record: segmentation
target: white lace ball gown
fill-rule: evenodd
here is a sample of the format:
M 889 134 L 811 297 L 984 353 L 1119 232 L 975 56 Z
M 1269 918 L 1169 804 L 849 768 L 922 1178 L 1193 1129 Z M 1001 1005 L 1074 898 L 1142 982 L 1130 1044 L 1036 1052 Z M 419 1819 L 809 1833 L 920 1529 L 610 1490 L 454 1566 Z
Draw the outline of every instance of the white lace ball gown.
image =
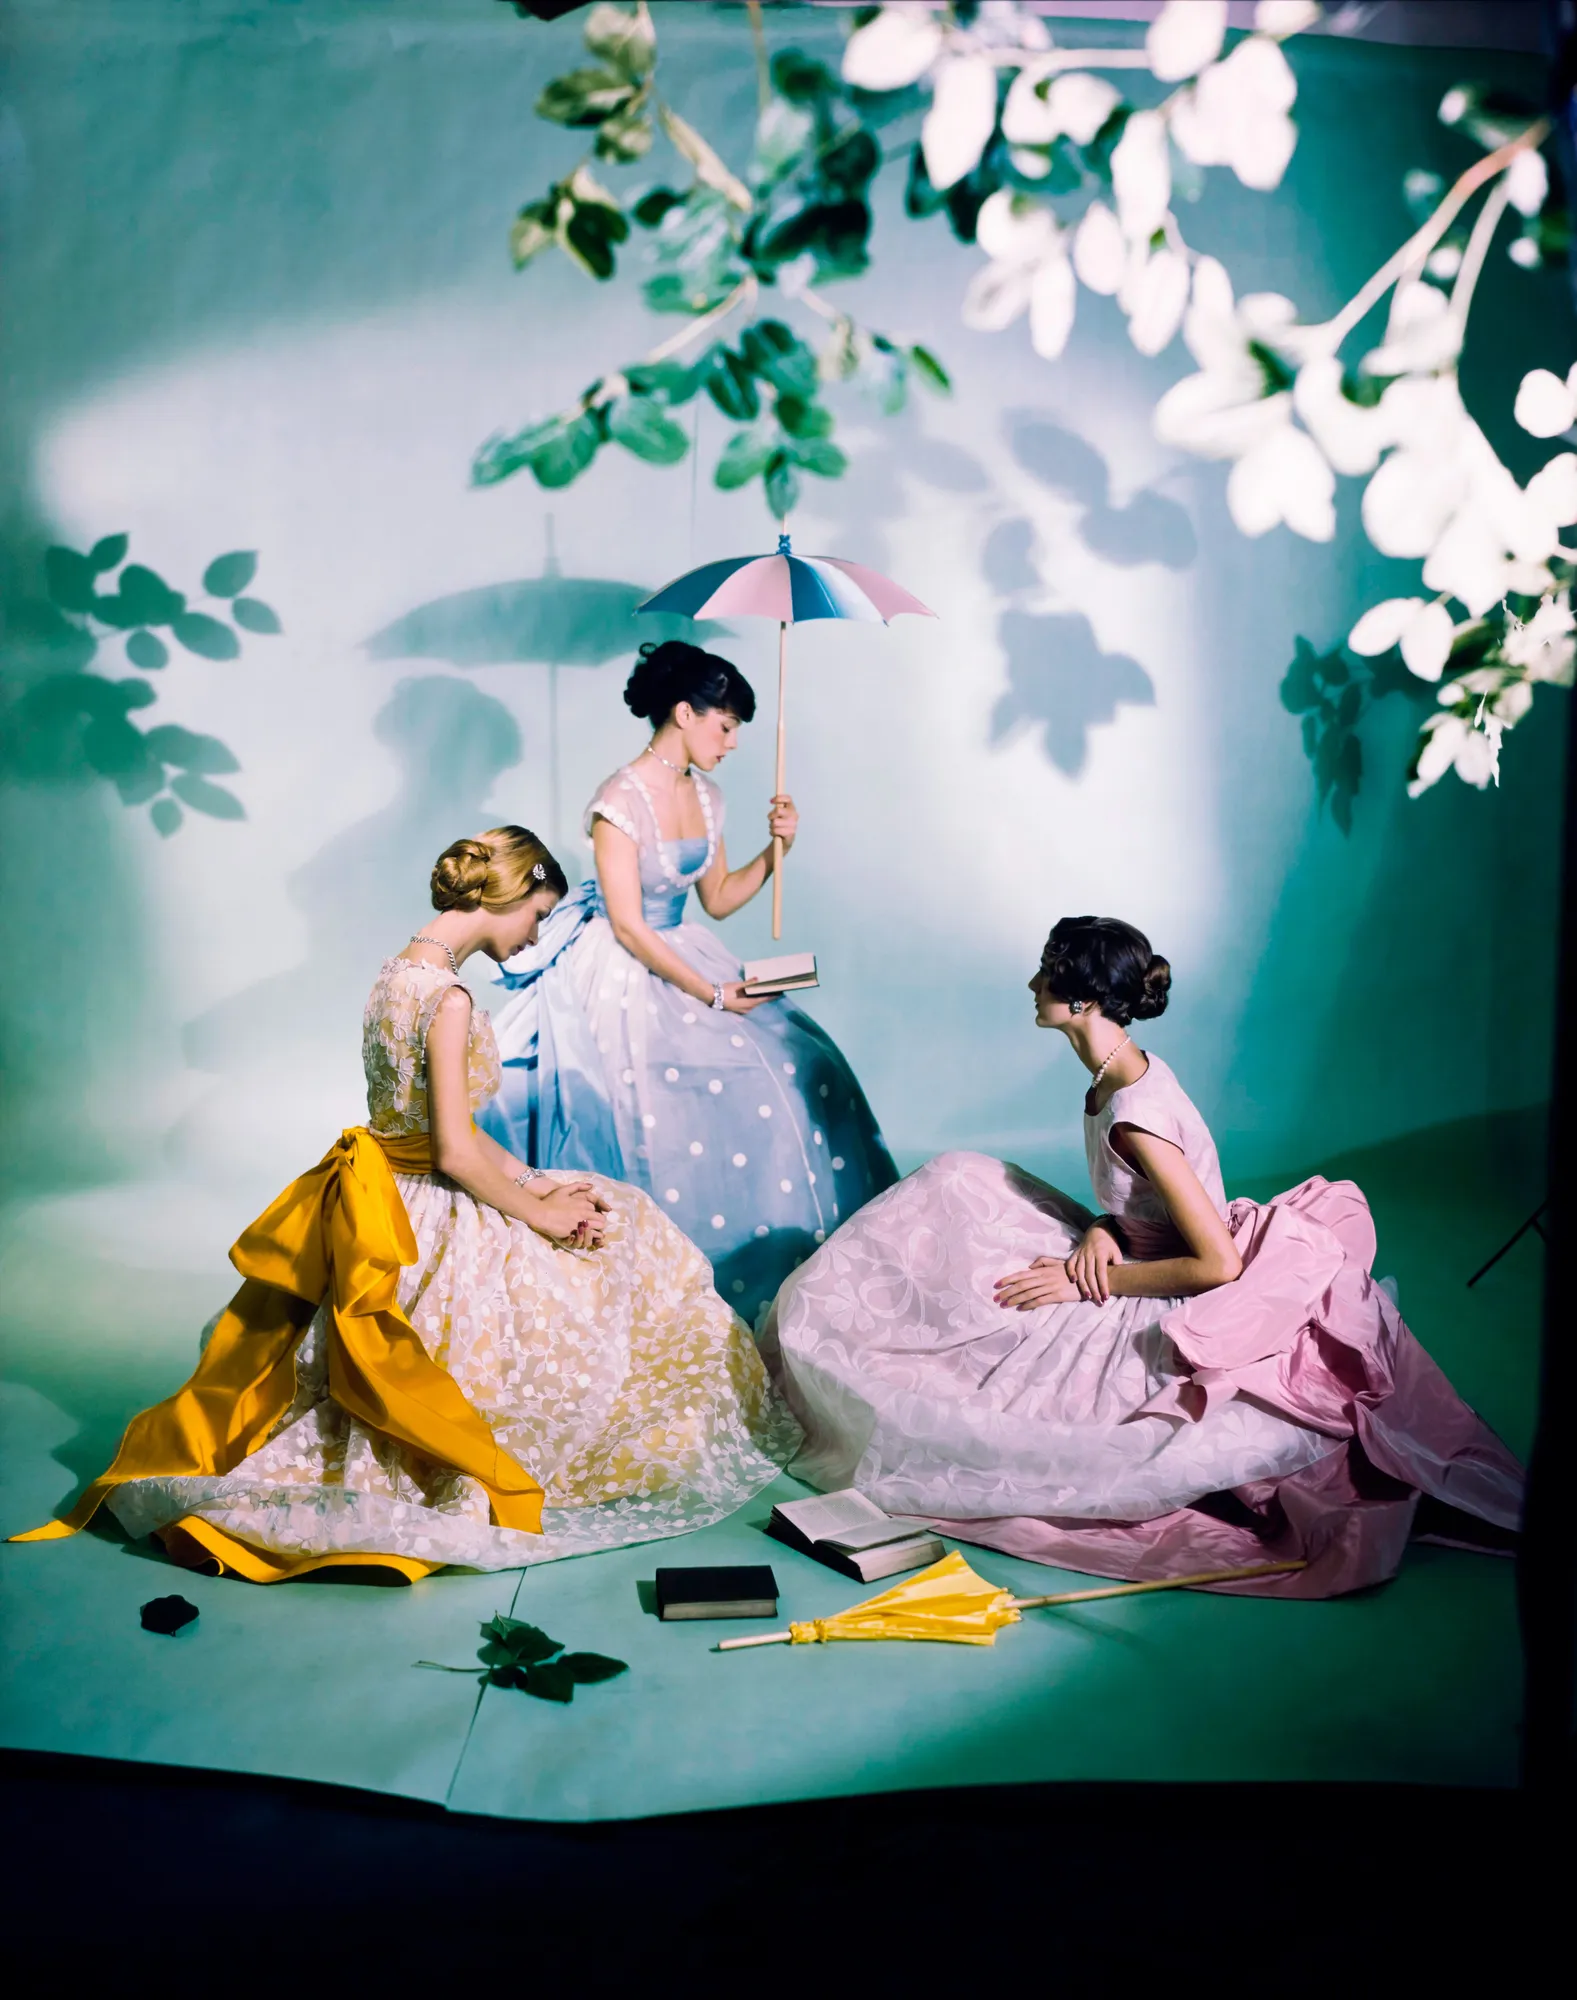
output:
M 263 1445 L 226 1476 L 144 1479 L 119 1487 L 107 1502 L 128 1532 L 141 1537 L 193 1516 L 271 1557 L 397 1555 L 425 1564 L 499 1570 L 685 1532 L 728 1516 L 776 1476 L 798 1433 L 769 1387 L 749 1332 L 714 1290 L 706 1261 L 645 1193 L 609 1179 L 595 1182 L 608 1206 L 606 1240 L 597 1252 L 563 1250 L 438 1176 L 395 1175 L 419 1252 L 399 1276 L 398 1301 L 428 1353 L 449 1372 L 500 1443 L 545 1489 L 541 1535 L 493 1525 L 482 1487 L 352 1419 L 330 1396 L 326 1375 L 323 1307 L 299 1344 L 295 1404 Z M 448 971 L 397 957 L 385 962 L 366 1006 L 363 1042 L 371 1128 L 387 1134 L 427 1131 L 426 1034 L 438 1002 L 456 981 Z M 488 1013 L 474 1008 L 469 1043 L 470 1103 L 478 1110 L 498 1085 L 498 1057 Z

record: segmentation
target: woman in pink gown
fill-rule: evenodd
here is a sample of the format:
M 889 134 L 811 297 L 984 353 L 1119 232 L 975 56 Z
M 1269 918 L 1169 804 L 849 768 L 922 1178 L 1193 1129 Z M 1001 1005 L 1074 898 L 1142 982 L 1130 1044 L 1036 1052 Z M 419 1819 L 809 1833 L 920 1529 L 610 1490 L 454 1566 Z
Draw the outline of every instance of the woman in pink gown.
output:
M 891 1513 L 927 1518 L 958 1538 L 1075 1570 L 1141 1580 L 1282 1560 L 1305 1568 L 1229 1588 L 1286 1596 L 1327 1596 L 1384 1580 L 1396 1570 L 1424 1495 L 1453 1541 L 1504 1548 L 1521 1515 L 1522 1468 L 1423 1351 L 1370 1271 L 1376 1241 L 1366 1200 L 1355 1184 L 1314 1178 L 1266 1203 L 1226 1199 L 1211 1133 L 1166 1063 L 1135 1046 L 1128 1025 L 1165 1009 L 1171 970 L 1131 925 L 1081 916 L 1056 924 L 1032 984 L 1038 1025 L 1062 1031 L 1092 1076 L 1085 1102 L 1086 1152 L 1100 1216 L 1017 1168 L 976 1153 L 945 1153 L 870 1202 L 785 1281 L 765 1330 L 766 1354 L 807 1434 L 793 1471 L 824 1490 L 854 1484 Z

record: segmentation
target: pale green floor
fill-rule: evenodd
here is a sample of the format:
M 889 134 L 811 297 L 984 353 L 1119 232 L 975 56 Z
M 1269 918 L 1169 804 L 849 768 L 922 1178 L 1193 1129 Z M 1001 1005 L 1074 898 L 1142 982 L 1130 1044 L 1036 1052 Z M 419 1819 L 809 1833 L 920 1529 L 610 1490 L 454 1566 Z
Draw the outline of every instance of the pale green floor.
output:
M 407 1590 L 320 1579 L 266 1590 L 178 1571 L 152 1550 L 94 1531 L 69 1543 L 0 1548 L 0 1608 L 6 1636 L 1 1745 L 317 1779 L 445 1802 L 462 1811 L 556 1820 L 592 1819 L 936 1785 L 1063 1779 L 1334 1779 L 1504 1785 L 1514 1780 L 1518 1663 L 1510 1563 L 1419 1546 L 1387 1588 L 1321 1605 L 1173 1594 L 1029 1617 L 988 1649 L 909 1645 L 784 1648 L 720 1657 L 709 1649 L 724 1626 L 664 1626 L 643 1608 L 642 1585 L 660 1562 L 771 1561 L 787 1619 L 839 1609 L 865 1592 L 761 1536 L 769 1494 L 726 1523 L 686 1539 L 500 1576 L 441 1575 Z M 180 1249 L 213 1226 L 194 1210 L 184 1237 L 145 1192 L 114 1228 L 115 1195 L 13 1215 L 0 1254 L 8 1321 L 0 1530 L 36 1524 L 107 1459 L 126 1414 L 164 1392 L 187 1370 L 194 1333 L 224 1290 L 223 1262 Z M 1398 1276 L 1404 1313 L 1462 1390 L 1518 1451 L 1528 1444 L 1542 1248 L 1531 1236 L 1471 1294 L 1463 1281 L 1537 1198 L 1539 1170 L 1531 1120 L 1443 1127 L 1338 1163 L 1367 1188 L 1381 1229 L 1380 1271 Z M 415 1660 L 468 1661 L 480 1621 L 506 1608 L 569 1643 L 629 1660 L 629 1676 L 580 1693 L 568 1710 L 412 1667 Z M 142 1632 L 138 1605 L 175 1589 L 200 1606 L 200 1622 L 173 1640 Z M 983 1551 L 965 1552 L 983 1573 L 1020 1593 L 1057 1588 L 1064 1574 Z M 111 1245 L 113 1260 L 83 1250 L 84 1239 Z

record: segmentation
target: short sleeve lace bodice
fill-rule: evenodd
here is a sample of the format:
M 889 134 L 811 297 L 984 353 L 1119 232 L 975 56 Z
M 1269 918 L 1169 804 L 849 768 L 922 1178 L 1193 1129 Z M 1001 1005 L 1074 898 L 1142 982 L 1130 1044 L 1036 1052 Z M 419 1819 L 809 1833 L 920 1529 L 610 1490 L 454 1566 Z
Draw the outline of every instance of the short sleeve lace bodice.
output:
M 707 830 L 705 854 L 699 866 L 681 872 L 676 865 L 676 852 L 689 843 L 663 840 L 660 833 L 654 802 L 634 765 L 623 767 L 598 788 L 586 810 L 583 830 L 590 839 L 595 819 L 604 818 L 638 845 L 642 891 L 649 894 L 690 885 L 706 874 L 715 858 L 724 823 L 724 802 L 719 788 L 699 770 L 691 773 Z
M 444 968 L 395 956 L 383 964 L 364 1011 L 363 1050 L 368 1100 L 368 1124 L 372 1130 L 392 1134 L 419 1133 L 430 1129 L 424 1042 L 437 1006 L 450 987 L 463 984 Z M 489 1013 L 473 1005 L 468 1042 L 468 1086 L 472 1114 L 497 1092 L 500 1081 L 499 1060 Z
M 1177 1254 L 1182 1243 L 1160 1196 L 1147 1179 L 1116 1152 L 1110 1140 L 1115 1125 L 1131 1125 L 1177 1145 L 1218 1212 L 1225 1218 L 1227 1208 L 1217 1149 L 1207 1126 L 1168 1066 L 1155 1055 L 1147 1055 L 1148 1070 L 1137 1081 L 1114 1092 L 1100 1111 L 1084 1118 L 1088 1170 L 1098 1207 L 1121 1224 L 1135 1254 L 1145 1257 Z

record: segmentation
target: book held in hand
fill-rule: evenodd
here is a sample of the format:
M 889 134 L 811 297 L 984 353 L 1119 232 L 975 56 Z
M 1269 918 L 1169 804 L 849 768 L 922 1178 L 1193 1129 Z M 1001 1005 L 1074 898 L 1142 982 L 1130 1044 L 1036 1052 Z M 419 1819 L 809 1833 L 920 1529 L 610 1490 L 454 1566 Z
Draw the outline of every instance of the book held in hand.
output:
M 735 1618 L 771 1618 L 777 1616 L 777 1587 L 773 1570 L 765 1565 L 710 1566 L 683 1568 L 658 1568 L 654 1576 L 659 1618 L 666 1621 Z
M 815 987 L 820 983 L 814 953 L 801 953 L 747 962 L 743 966 L 743 990 L 746 998 L 769 997 L 792 991 Z
M 766 1531 L 792 1548 L 864 1583 L 926 1566 L 943 1558 L 946 1548 L 934 1531 L 915 1521 L 890 1517 L 854 1488 L 774 1507 Z

